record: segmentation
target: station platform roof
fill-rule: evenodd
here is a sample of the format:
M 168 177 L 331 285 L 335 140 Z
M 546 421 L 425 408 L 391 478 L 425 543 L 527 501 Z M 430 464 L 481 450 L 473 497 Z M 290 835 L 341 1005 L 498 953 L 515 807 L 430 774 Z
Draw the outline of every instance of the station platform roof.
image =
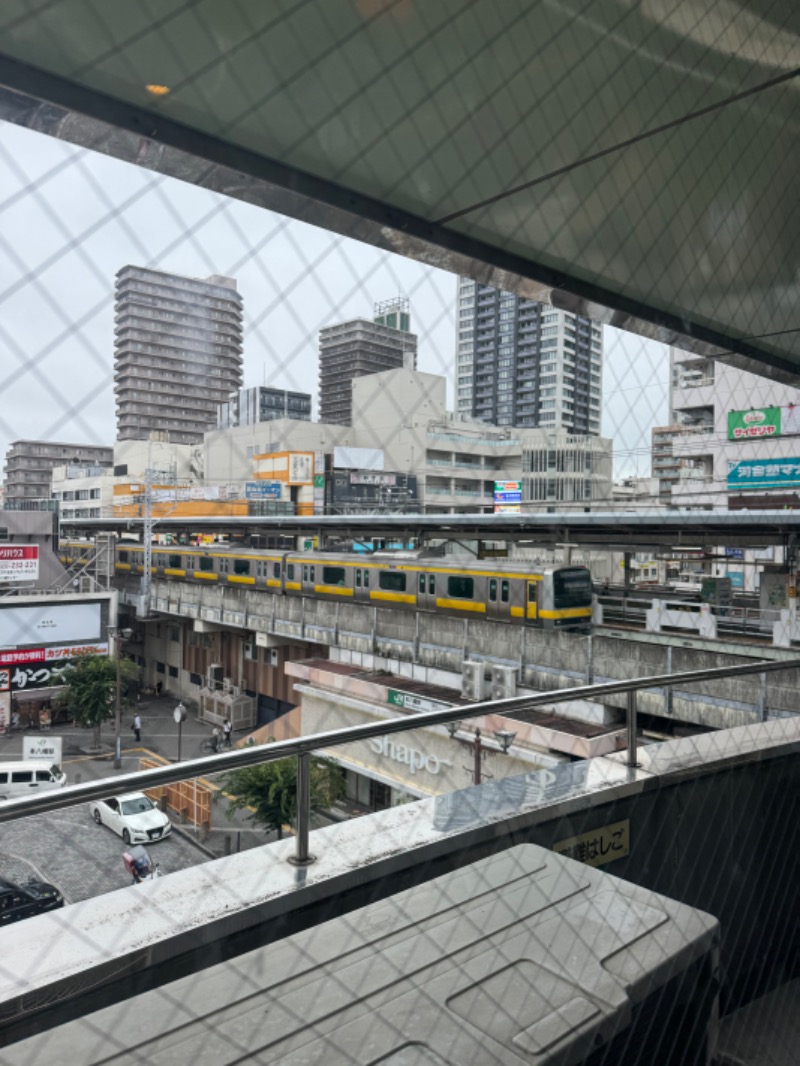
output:
M 599 550 L 704 549 L 722 545 L 753 548 L 792 543 L 800 532 L 800 511 L 670 512 L 646 514 L 608 512 L 565 514 L 373 515 L 294 517 L 169 517 L 157 519 L 157 533 L 195 533 L 318 536 L 328 544 L 333 537 L 353 539 L 377 537 L 414 538 L 420 541 L 443 540 L 468 540 L 526 542 L 546 547 L 570 544 Z M 108 531 L 135 536 L 141 533 L 142 519 L 98 518 L 61 521 L 62 535 Z
M 0 117 L 484 282 L 783 380 L 794 380 L 800 368 L 800 213 L 796 211 L 797 104 L 800 87 L 800 9 L 789 0 L 699 10 L 694 0 L 636 3 L 630 0 L 476 3 L 465 0 L 312 0 L 289 4 L 214 4 L 164 0 L 158 5 L 109 5 L 82 0 L 40 4 L 6 3 L 0 13 Z

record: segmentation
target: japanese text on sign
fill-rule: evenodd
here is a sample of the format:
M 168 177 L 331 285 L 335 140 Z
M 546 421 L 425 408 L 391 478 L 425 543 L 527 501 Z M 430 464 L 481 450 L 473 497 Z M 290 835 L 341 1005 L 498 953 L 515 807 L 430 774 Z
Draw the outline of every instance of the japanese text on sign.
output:
M 39 545 L 0 545 L 0 585 L 13 583 L 35 581 L 39 578 Z
M 601 866 L 627 856 L 630 851 L 630 821 L 626 819 L 558 842 L 552 847 L 554 852 L 577 860 L 591 866 Z

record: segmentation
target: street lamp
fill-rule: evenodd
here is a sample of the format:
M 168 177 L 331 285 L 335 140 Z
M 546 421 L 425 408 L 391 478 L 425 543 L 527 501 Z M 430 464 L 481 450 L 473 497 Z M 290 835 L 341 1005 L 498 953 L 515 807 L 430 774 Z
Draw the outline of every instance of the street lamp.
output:
M 124 640 L 128 640 L 132 635 L 132 629 L 115 626 L 108 626 L 108 632 L 114 639 L 114 647 L 116 671 L 115 698 L 115 740 L 114 769 L 121 769 L 121 674 L 120 670 L 121 654 L 121 645 Z
M 474 784 L 479 785 L 482 779 L 482 762 L 486 756 L 487 752 L 494 751 L 493 747 L 486 747 L 479 728 L 475 730 L 474 739 L 465 739 L 456 736 L 461 726 L 461 721 L 447 722 L 447 729 L 450 736 L 472 752 L 474 759 L 472 773 Z M 507 754 L 516 736 L 516 732 L 508 730 L 494 730 L 493 734 L 503 754 Z
M 177 762 L 181 761 L 182 727 L 183 722 L 186 720 L 187 714 L 186 709 L 181 700 L 172 713 L 178 728 L 178 737 Z

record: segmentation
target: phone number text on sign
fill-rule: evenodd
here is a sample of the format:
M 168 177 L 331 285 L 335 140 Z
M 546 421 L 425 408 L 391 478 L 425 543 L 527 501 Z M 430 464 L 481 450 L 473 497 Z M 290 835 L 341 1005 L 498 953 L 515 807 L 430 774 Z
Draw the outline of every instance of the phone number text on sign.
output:
M 33 581 L 38 580 L 39 574 L 39 545 L 1 545 L 0 550 L 0 585 Z

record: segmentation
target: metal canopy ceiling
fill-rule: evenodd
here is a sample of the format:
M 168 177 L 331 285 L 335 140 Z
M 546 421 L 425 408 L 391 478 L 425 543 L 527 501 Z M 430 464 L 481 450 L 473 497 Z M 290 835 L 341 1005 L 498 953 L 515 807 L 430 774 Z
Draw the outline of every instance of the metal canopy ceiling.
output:
M 281 0 L 261 4 L 214 0 L 162 0 L 157 4 L 104 0 L 7 0 L 0 9 L 0 116 L 486 281 L 655 337 L 789 380 L 800 368 L 798 171 L 797 110 L 800 88 L 800 6 L 790 0 L 538 0 Z
M 800 511 L 743 511 L 734 513 L 720 512 L 674 512 L 647 514 L 609 512 L 550 514 L 373 515 L 307 516 L 159 517 L 159 532 L 259 533 L 333 537 L 407 536 L 427 540 L 468 540 L 528 542 L 545 547 L 570 544 L 601 550 L 647 550 L 656 548 L 687 549 L 725 545 L 757 548 L 776 544 L 794 547 L 800 534 Z M 60 526 L 65 535 L 80 532 L 94 534 L 102 530 L 139 535 L 143 520 L 134 518 L 61 519 Z

